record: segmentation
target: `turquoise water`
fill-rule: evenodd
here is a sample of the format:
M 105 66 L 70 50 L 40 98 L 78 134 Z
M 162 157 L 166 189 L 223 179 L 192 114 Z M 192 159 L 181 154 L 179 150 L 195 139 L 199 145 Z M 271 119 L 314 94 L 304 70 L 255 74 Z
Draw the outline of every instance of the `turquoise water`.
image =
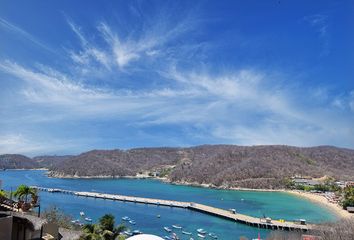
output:
M 46 171 L 36 170 L 22 171 L 8 170 L 0 172 L 3 188 L 7 190 L 14 189 L 20 184 L 35 185 L 44 187 L 59 188 L 80 191 L 90 191 L 121 194 L 127 195 L 185 201 L 192 201 L 226 209 L 235 208 L 238 212 L 258 217 L 265 215 L 275 219 L 281 219 L 292 220 L 302 218 L 306 219 L 310 222 L 336 221 L 336 216 L 327 209 L 301 198 L 289 194 L 277 192 L 263 192 L 218 190 L 187 186 L 181 186 L 163 183 L 159 181 L 146 179 L 141 180 L 133 179 L 67 179 L 47 178 Z M 118 202 L 114 201 L 79 197 L 62 194 L 56 194 L 40 192 L 41 205 L 43 209 L 51 205 L 57 206 L 74 218 L 79 218 L 79 212 L 83 211 L 95 221 L 105 213 L 111 213 L 116 216 L 117 221 L 120 221 L 121 217 L 127 215 L 138 223 L 132 229 L 139 229 L 146 233 L 156 234 L 161 236 L 166 235 L 162 227 L 174 224 L 178 224 L 184 227 L 186 231 L 194 232 L 199 227 L 215 233 L 222 239 L 238 239 L 241 235 L 250 238 L 256 238 L 259 231 L 264 238 L 270 231 L 250 227 L 215 217 L 191 211 L 190 210 L 140 204 Z M 159 214 L 162 218 L 156 218 Z M 183 238 L 182 234 L 178 234 Z

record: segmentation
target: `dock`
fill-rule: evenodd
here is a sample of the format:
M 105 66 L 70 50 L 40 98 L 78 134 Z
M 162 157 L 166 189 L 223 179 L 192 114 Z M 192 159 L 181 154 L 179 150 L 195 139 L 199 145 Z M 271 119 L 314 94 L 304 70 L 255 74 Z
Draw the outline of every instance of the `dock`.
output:
M 116 201 L 139 203 L 140 204 L 147 204 L 159 206 L 175 207 L 179 208 L 183 208 L 211 215 L 247 225 L 255 227 L 275 230 L 298 231 L 307 231 L 314 228 L 314 226 L 308 224 L 304 225 L 297 222 L 285 221 L 279 221 L 262 218 L 258 218 L 235 212 L 232 211 L 214 207 L 192 202 L 187 202 L 168 200 L 149 198 L 138 197 L 104 193 L 90 192 L 74 191 L 55 188 L 46 188 L 35 186 L 30 187 L 35 188 L 40 191 L 44 191 L 54 193 L 58 193 L 75 195 L 81 197 L 86 197 L 104 199 Z

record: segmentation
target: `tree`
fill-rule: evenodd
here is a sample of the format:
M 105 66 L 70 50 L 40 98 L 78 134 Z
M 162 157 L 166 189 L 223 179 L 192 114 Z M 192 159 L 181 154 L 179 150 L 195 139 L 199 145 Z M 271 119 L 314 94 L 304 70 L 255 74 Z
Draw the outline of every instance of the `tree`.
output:
M 122 224 L 115 227 L 115 219 L 113 215 L 111 214 L 106 214 L 100 218 L 98 224 L 88 224 L 84 225 L 83 229 L 84 233 L 80 238 L 82 240 L 111 240 L 122 239 L 119 234 L 121 233 L 127 228 Z
M 0 190 L 0 198 L 6 198 L 7 196 L 7 192 L 3 190 Z
M 106 214 L 100 218 L 99 221 L 100 227 L 104 230 L 106 230 L 113 231 L 115 223 L 115 219 L 113 215 L 111 214 Z
M 34 188 L 30 188 L 29 186 L 23 184 L 19 186 L 18 187 L 14 193 L 14 196 L 18 198 L 18 200 L 26 202 L 28 202 L 28 196 L 31 195 L 32 197 L 36 195 L 37 193 L 37 192 Z

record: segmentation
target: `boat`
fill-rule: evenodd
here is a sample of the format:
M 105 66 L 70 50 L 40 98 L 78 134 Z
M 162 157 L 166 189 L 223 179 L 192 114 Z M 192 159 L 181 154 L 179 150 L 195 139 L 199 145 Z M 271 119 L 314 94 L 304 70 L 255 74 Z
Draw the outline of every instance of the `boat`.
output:
M 158 215 L 157 214 L 157 218 L 160 218 L 162 216 Z
M 168 232 L 172 232 L 172 230 L 168 227 L 164 227 L 164 230 Z
M 130 220 L 129 223 L 133 225 L 137 224 L 136 223 L 134 220 Z
M 92 222 L 92 219 L 88 217 L 87 218 L 86 216 L 85 221 L 90 222 Z
M 128 236 L 132 236 L 134 234 L 132 232 L 128 231 L 124 231 L 123 233 Z
M 199 234 L 198 233 L 198 237 L 203 238 L 205 238 L 205 235 Z
M 191 232 L 183 231 L 182 232 L 183 234 L 188 235 L 192 235 L 192 233 Z
M 173 228 L 178 229 L 182 229 L 182 227 L 178 225 L 172 225 Z
M 172 236 L 171 236 L 173 240 L 179 240 L 179 238 L 176 233 L 172 233 Z
M 170 240 L 172 239 L 168 236 L 164 236 L 165 239 Z
M 216 239 L 218 238 L 216 234 L 212 233 L 207 234 L 211 237 L 211 238 Z
M 197 232 L 200 234 L 204 234 L 203 235 L 207 233 L 204 229 L 200 228 L 196 230 L 198 231 Z
M 131 220 L 128 216 L 124 216 L 123 218 L 122 216 L 122 220 L 126 221 L 130 221 Z
M 139 230 L 135 230 L 131 233 L 134 235 L 142 234 L 143 233 Z
M 80 216 L 85 216 L 85 214 L 82 210 L 80 213 Z

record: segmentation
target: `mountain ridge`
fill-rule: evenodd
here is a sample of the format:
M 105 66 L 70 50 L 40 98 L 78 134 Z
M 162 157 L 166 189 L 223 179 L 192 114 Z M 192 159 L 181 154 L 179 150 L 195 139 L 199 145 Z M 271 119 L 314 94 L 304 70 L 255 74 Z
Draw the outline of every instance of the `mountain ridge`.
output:
M 19 168 L 37 168 L 44 167 L 49 169 L 51 177 L 114 177 L 135 176 L 148 173 L 157 173 L 171 182 L 182 183 L 208 184 L 212 186 L 230 188 L 236 187 L 257 188 L 280 188 L 284 186 L 284 180 L 296 175 L 316 177 L 331 176 L 337 179 L 350 180 L 354 175 L 354 150 L 350 149 L 331 146 L 301 147 L 282 145 L 268 145 L 244 146 L 220 144 L 221 145 L 202 145 L 191 147 L 165 147 L 104 150 L 93 150 L 76 155 L 60 156 L 38 156 L 31 159 L 20 155 L 14 155 L 14 164 L 10 164 L 11 160 L 9 153 L 5 158 L 0 155 L 0 167 L 6 168 L 3 159 L 7 159 L 7 165 Z M 21 167 L 21 162 L 27 163 Z M 21 161 L 15 159 L 22 159 Z

